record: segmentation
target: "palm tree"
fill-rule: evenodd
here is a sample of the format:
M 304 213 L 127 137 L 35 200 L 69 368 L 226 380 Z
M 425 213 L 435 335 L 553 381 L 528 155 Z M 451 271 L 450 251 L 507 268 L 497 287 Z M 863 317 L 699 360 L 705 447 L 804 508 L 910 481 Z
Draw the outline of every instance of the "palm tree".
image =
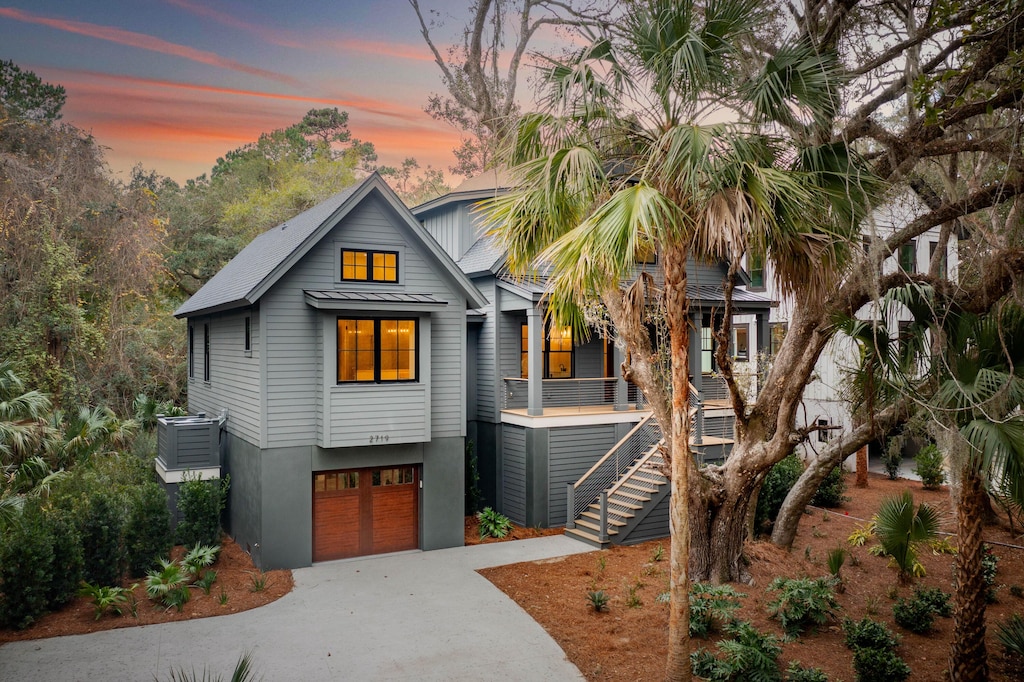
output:
M 46 426 L 45 417 L 51 407 L 51 402 L 46 395 L 34 390 L 26 392 L 23 381 L 16 373 L 12 363 L 4 361 L 0 363 L 0 465 L 16 465 L 35 454 L 43 445 L 46 435 Z
M 546 299 L 548 315 L 587 334 L 583 310 L 597 298 L 630 353 L 625 373 L 643 390 L 669 439 L 672 533 L 668 678 L 689 679 L 688 602 L 691 523 L 689 499 L 705 503 L 711 483 L 701 479 L 689 454 L 687 260 L 729 261 L 728 297 L 744 252 L 756 252 L 771 260 L 783 291 L 799 288 L 824 292 L 860 212 L 845 182 L 854 162 L 842 145 L 807 146 L 807 141 L 783 137 L 778 120 L 790 129 L 801 129 L 800 116 L 817 122 L 835 113 L 836 62 L 801 43 L 785 44 L 751 77 L 741 77 L 755 31 L 768 20 L 757 0 L 722 0 L 705 3 L 652 0 L 631 5 L 621 26 L 599 37 L 567 63 L 552 64 L 544 73 L 550 89 L 544 112 L 524 115 L 506 158 L 518 183 L 517 189 L 486 206 L 489 223 L 506 249 L 511 270 L 525 277 L 543 270 L 548 276 Z M 737 505 L 721 557 L 712 557 L 708 528 L 702 528 L 695 554 L 705 558 L 705 572 L 727 580 L 739 565 L 745 512 L 757 475 L 734 492 Z M 670 363 L 669 381 L 664 381 L 644 320 L 647 306 L 658 305 L 667 325 Z M 634 278 L 636 253 L 656 250 L 663 283 L 641 276 L 627 289 L 619 283 Z M 708 123 L 711 111 L 729 111 L 736 123 Z M 738 419 L 743 405 L 734 400 Z M 765 457 L 764 470 L 775 462 Z

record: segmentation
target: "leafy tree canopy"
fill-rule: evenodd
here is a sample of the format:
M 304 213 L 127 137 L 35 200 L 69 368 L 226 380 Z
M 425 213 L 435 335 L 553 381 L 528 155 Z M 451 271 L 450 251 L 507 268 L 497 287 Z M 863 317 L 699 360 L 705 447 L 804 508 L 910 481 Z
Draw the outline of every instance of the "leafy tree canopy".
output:
M 61 86 L 43 82 L 35 73 L 22 69 L 12 61 L 0 61 L 0 104 L 12 118 L 33 121 L 55 121 L 61 119 L 61 110 L 64 105 L 66 97 L 65 89 Z

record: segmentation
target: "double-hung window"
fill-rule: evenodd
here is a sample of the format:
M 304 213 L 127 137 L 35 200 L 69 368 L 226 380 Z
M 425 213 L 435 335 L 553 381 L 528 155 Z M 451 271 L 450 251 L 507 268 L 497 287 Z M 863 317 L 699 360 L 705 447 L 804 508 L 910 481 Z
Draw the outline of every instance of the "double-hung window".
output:
M 361 250 L 341 249 L 341 279 L 345 281 L 398 282 L 398 253 L 393 251 Z
M 418 324 L 416 319 L 380 319 L 338 318 L 337 325 L 337 383 L 362 382 L 366 383 L 399 382 L 411 382 L 418 380 L 418 359 L 417 348 Z

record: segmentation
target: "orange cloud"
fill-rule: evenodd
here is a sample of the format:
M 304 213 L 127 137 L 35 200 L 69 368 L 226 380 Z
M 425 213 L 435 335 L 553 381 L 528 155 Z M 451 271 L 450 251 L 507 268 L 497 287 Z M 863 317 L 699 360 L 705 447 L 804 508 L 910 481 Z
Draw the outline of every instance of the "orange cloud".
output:
M 146 78 L 73 69 L 44 69 L 50 74 L 59 74 L 55 76 L 48 76 L 56 82 L 67 83 L 81 82 L 82 77 L 147 88 L 151 87 L 166 88 L 207 93 L 329 105 L 362 110 L 372 114 L 391 117 L 409 121 L 422 120 L 423 114 L 421 109 L 400 105 L 379 99 L 347 95 L 335 97 L 319 97 L 274 93 Z
M 178 44 L 144 34 L 111 27 L 76 21 L 45 17 L 9 7 L 0 9 L 0 16 L 27 23 L 42 25 L 59 30 L 137 48 L 184 58 L 196 62 L 240 72 L 298 86 L 302 83 L 293 77 L 249 65 L 223 57 L 215 53 Z

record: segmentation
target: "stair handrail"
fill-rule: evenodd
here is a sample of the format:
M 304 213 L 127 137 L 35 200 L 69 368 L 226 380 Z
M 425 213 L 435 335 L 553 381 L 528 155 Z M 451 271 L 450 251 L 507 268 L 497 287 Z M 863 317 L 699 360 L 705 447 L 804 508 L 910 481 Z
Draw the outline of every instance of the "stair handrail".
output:
M 636 461 L 614 484 L 608 491 L 609 498 L 615 494 L 624 483 L 631 479 L 633 475 L 655 455 L 660 453 L 665 441 L 661 439 L 653 445 L 640 457 Z

